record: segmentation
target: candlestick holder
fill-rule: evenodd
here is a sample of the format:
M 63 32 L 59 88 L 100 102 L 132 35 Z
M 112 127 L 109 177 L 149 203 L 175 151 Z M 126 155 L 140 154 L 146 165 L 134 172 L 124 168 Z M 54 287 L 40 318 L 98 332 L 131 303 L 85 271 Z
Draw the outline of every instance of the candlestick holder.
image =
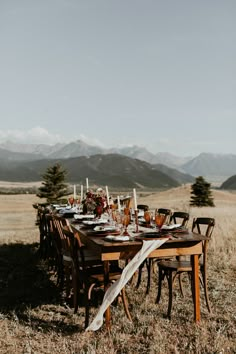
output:
M 135 229 L 135 233 L 138 233 L 139 231 L 138 216 L 138 210 L 136 210 L 134 211 L 135 215 L 135 222 L 136 228 Z

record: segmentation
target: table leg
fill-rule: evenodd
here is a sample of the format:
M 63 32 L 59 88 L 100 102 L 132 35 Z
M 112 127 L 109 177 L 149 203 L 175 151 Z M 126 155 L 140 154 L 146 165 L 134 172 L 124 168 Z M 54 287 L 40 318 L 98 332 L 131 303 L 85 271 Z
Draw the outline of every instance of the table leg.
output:
M 199 322 L 200 320 L 201 315 L 200 314 L 200 298 L 199 271 L 199 256 L 197 255 L 193 255 L 191 256 L 192 266 L 192 289 L 193 293 L 194 311 L 194 318 L 195 322 Z
M 104 291 L 105 293 L 109 286 L 109 261 L 104 261 Z M 111 314 L 110 307 L 109 305 L 105 312 L 105 324 L 107 329 L 110 329 L 111 327 Z

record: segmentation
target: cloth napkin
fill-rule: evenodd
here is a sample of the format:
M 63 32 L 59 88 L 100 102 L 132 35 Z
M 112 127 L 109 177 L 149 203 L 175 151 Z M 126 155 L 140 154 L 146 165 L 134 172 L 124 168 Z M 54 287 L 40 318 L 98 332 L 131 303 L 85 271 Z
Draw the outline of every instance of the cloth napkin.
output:
M 158 239 L 158 240 L 143 241 L 143 244 L 141 249 L 127 265 L 123 270 L 120 278 L 109 287 L 104 296 L 103 301 L 99 309 L 97 314 L 91 323 L 86 329 L 86 331 L 96 331 L 102 326 L 103 322 L 103 315 L 109 305 L 113 302 L 120 292 L 121 290 L 131 278 L 132 276 L 142 263 L 152 251 L 160 247 L 164 243 L 169 239 L 164 237 L 162 240 Z

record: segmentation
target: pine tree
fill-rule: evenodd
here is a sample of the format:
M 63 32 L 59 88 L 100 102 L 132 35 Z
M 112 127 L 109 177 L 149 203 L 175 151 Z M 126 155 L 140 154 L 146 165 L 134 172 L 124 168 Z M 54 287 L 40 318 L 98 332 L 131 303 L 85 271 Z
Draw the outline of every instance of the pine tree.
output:
M 195 183 L 191 185 L 191 193 L 192 195 L 190 201 L 190 205 L 192 206 L 196 206 L 200 207 L 205 206 L 209 206 L 214 207 L 214 198 L 213 200 L 211 189 L 210 191 L 211 184 L 205 181 L 205 179 L 201 176 L 200 176 L 195 179 Z
M 67 194 L 67 186 L 65 182 L 67 171 L 63 169 L 61 165 L 57 162 L 55 165 L 48 167 L 46 171 L 42 176 L 43 180 L 41 188 L 40 186 L 37 195 L 40 198 L 46 198 L 48 204 L 49 203 L 54 203 Z

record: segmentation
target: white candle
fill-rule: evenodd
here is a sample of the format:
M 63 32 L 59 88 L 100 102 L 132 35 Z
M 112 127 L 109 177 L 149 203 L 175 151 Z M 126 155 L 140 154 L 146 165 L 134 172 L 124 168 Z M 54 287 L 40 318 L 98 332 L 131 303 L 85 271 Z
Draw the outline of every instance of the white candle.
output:
M 118 210 L 120 213 L 121 209 L 120 198 L 119 194 L 117 197 Z
M 74 199 L 76 199 L 76 185 L 74 185 Z
M 81 203 L 83 199 L 83 185 L 81 185 Z
M 137 210 L 137 201 L 136 190 L 134 187 L 133 191 L 134 203 L 134 210 Z
M 88 192 L 89 189 L 88 178 L 86 178 L 86 188 Z
M 106 190 L 107 202 L 108 207 L 109 205 L 109 195 L 108 188 L 106 185 Z

